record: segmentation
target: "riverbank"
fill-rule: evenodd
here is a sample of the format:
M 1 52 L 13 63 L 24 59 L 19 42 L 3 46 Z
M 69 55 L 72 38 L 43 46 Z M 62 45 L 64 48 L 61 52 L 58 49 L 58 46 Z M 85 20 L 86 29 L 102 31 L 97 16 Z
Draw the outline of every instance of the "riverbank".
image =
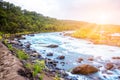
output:
M 11 51 L 8 50 L 6 46 L 4 46 L 0 41 L 0 80 L 32 80 L 32 78 L 30 78 L 29 74 L 31 73 L 25 69 L 24 66 L 17 57 L 14 56 Z
M 25 65 L 27 61 L 22 60 L 18 59 L 19 58 L 14 55 L 16 55 L 15 51 L 13 51 L 11 52 L 1 41 L 0 44 L 0 80 L 41 80 L 38 78 L 34 79 L 33 75 L 32 77 L 32 72 L 28 69 L 25 67 Z M 44 72 L 40 73 L 43 75 L 41 79 L 44 80 L 53 80 L 54 78 L 52 76 L 51 77 L 47 71 L 46 73 Z M 16 48 L 23 49 L 19 47 L 21 46 L 18 47 L 17 45 Z M 15 47 L 14 45 L 13 47 Z

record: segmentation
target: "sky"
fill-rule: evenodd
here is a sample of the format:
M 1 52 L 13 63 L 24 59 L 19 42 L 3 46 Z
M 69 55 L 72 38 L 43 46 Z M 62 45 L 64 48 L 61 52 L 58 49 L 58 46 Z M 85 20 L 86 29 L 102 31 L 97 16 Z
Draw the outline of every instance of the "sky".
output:
M 6 1 L 13 3 L 18 6 L 19 6 L 23 9 L 26 9 L 31 11 L 35 11 L 44 15 L 47 16 L 59 19 L 75 20 L 82 21 L 93 22 L 103 24 L 120 24 L 120 0 L 3 0 Z

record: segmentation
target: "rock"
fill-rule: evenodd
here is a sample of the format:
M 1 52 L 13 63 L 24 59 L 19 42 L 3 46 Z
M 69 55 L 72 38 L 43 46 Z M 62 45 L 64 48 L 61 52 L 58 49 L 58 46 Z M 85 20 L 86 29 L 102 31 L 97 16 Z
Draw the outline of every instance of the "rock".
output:
M 45 47 L 54 48 L 58 47 L 58 45 L 57 45 L 52 44 Z
M 14 44 L 19 45 L 19 42 L 14 40 L 10 40 L 9 42 L 10 44 Z
M 120 57 L 112 57 L 112 59 L 120 59 Z
M 22 36 L 22 37 L 18 39 L 26 39 L 26 38 Z
M 82 65 L 75 67 L 72 71 L 73 74 L 81 74 L 86 75 L 94 73 L 99 71 L 98 70 L 96 67 L 95 67 L 91 65 L 87 64 L 82 64 Z
M 65 64 L 65 62 L 60 62 L 60 63 L 63 67 Z
M 38 53 L 33 53 L 29 55 L 36 58 L 40 58 L 42 56 Z
M 59 56 L 56 58 L 61 60 L 66 58 L 64 57 L 66 56 L 61 55 L 63 56 Z
M 50 67 L 50 66 L 55 67 L 56 66 L 58 62 L 47 58 L 46 60 L 45 58 L 45 64 Z
M 82 63 L 80 62 L 83 61 L 83 58 L 79 58 L 77 61 L 78 63 Z
M 34 34 L 29 34 L 29 36 L 34 36 Z
M 89 61 L 93 61 L 95 59 L 93 57 L 89 57 L 88 59 Z
M 25 47 L 28 48 L 30 48 L 31 45 L 28 41 L 26 44 L 25 42 Z
M 53 56 L 53 53 L 49 53 L 45 56 Z
M 106 69 L 109 70 L 113 68 L 114 67 L 113 63 L 107 63 L 105 66 Z

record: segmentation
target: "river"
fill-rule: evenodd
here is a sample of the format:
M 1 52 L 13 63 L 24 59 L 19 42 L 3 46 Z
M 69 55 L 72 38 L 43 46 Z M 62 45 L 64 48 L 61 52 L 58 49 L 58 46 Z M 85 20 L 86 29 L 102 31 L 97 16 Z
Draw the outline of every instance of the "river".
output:
M 81 39 L 77 39 L 69 36 L 64 36 L 64 33 L 66 32 L 53 32 L 49 33 L 42 33 L 36 34 L 33 36 L 26 35 L 24 40 L 19 40 L 24 44 L 28 42 L 32 45 L 29 47 L 33 50 L 35 50 L 45 58 L 49 58 L 55 60 L 56 60 L 60 63 L 57 64 L 57 67 L 63 69 L 69 73 L 69 75 L 74 76 L 78 78 L 78 80 L 94 80 L 94 78 L 90 78 L 90 76 L 94 77 L 98 76 L 99 78 L 95 80 L 120 80 L 120 70 L 118 69 L 114 69 L 106 71 L 108 72 L 102 73 L 105 71 L 104 66 L 106 62 L 111 62 L 116 63 L 120 62 L 120 58 L 119 60 L 114 59 L 113 61 L 112 57 L 120 57 L 120 47 L 104 45 L 97 45 L 92 43 L 92 42 Z M 80 75 L 73 75 L 68 71 L 70 71 L 75 67 L 82 64 L 88 64 L 96 66 L 96 67 L 101 66 L 100 71 L 94 74 L 89 75 L 89 78 L 88 76 Z M 55 48 L 53 48 L 45 47 L 52 44 L 57 45 L 59 46 Z M 65 56 L 65 59 L 62 60 L 58 60 L 57 57 L 62 55 Z M 84 60 L 80 63 L 77 62 L 77 61 L 79 58 L 83 58 Z M 53 53 L 53 56 L 45 56 L 49 53 Z M 94 61 L 89 61 L 88 58 L 94 58 Z M 63 62 L 66 64 L 61 64 Z M 107 74 L 110 73 L 112 74 Z

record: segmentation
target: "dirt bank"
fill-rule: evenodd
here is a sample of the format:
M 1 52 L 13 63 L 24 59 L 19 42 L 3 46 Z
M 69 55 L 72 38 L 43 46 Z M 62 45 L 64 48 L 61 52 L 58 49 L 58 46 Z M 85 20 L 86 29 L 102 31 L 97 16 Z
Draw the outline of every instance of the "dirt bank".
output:
M 26 74 L 27 75 L 26 71 L 27 72 L 23 66 L 23 64 L 13 55 L 12 54 L 7 48 L 8 47 L 4 46 L 0 41 L 0 80 L 29 80 L 31 79 L 27 78 Z

